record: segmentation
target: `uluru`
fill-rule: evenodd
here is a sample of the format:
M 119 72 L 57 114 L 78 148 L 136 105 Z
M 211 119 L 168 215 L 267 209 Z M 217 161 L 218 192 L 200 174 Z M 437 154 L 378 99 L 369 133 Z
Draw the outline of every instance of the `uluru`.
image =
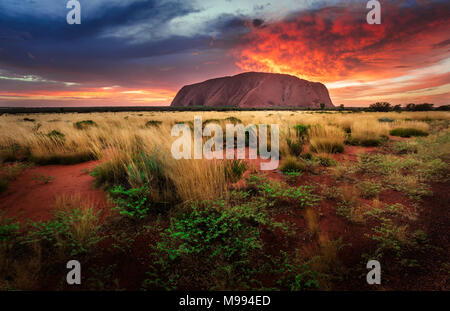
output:
M 255 108 L 260 107 L 281 107 L 304 108 L 320 108 L 322 103 L 326 107 L 332 108 L 334 106 L 330 98 L 329 93 L 325 85 L 321 83 L 304 80 L 291 75 L 270 73 L 251 72 L 241 74 L 207 80 L 203 82 L 190 85 L 183 86 L 172 101 L 171 106 L 179 107 L 194 106 L 223 107 Z

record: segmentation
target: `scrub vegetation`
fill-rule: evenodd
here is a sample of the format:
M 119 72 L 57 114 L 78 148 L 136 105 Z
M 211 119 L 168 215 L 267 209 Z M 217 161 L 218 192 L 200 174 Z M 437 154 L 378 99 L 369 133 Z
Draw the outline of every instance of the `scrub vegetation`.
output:
M 366 262 L 371 259 L 380 260 L 383 271 L 382 290 L 448 289 L 446 268 L 449 264 L 447 231 L 449 219 L 450 112 L 314 112 L 284 111 L 166 112 L 8 115 L 0 115 L 0 201 L 20 190 L 21 176 L 37 166 L 63 170 L 79 163 L 94 163 L 84 174 L 104 196 L 105 206 L 100 206 L 81 193 L 58 193 L 51 206 L 41 207 L 54 211 L 48 219 L 28 219 L 26 215 L 14 215 L 1 204 L 0 219 L 0 290 L 72 290 L 65 282 L 67 260 L 78 259 L 83 267 L 83 282 L 77 289 L 90 290 L 374 290 L 365 282 Z M 193 127 L 194 115 L 202 115 L 203 126 L 215 123 L 225 129 L 225 124 L 280 124 L 280 167 L 272 171 L 261 171 L 258 160 L 176 160 L 171 156 L 172 126 L 181 122 Z M 38 189 L 51 189 L 56 181 L 51 172 L 30 177 Z

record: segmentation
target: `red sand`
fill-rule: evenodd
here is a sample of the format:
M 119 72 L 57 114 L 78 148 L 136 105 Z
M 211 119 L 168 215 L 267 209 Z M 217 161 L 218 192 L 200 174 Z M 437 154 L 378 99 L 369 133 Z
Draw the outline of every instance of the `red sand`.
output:
M 97 161 L 91 161 L 79 164 L 66 166 L 60 165 L 38 166 L 25 170 L 15 181 L 11 182 L 10 186 L 7 191 L 0 196 L 0 210 L 6 211 L 6 217 L 13 217 L 19 220 L 47 220 L 51 218 L 56 196 L 64 195 L 80 195 L 83 199 L 87 199 L 102 208 L 106 206 L 106 195 L 102 190 L 93 188 L 93 178 L 85 170 L 90 170 L 100 163 Z M 46 182 L 35 178 L 40 176 L 51 177 L 55 178 L 47 183 Z

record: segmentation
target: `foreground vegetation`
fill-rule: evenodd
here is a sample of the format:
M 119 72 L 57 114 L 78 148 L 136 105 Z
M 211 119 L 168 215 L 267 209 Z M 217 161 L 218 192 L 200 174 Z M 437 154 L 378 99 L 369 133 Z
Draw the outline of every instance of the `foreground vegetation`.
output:
M 78 114 L 56 114 L 25 116 L 0 115 L 0 143 L 2 167 L 0 189 L 6 190 L 11 182 L 29 165 L 60 164 L 66 165 L 100 158 L 100 162 L 90 173 L 96 185 L 105 191 L 112 207 L 111 211 L 100 210 L 95 204 L 78 195 L 61 195 L 55 199 L 53 219 L 39 222 L 20 222 L 4 214 L 0 215 L 0 289 L 66 289 L 66 261 L 78 259 L 84 267 L 82 289 L 107 290 L 135 289 L 152 290 L 196 289 L 200 290 L 263 289 L 279 290 L 350 289 L 365 289 L 365 264 L 370 259 L 378 259 L 383 264 L 383 289 L 442 289 L 437 282 L 446 278 L 449 262 L 446 245 L 441 243 L 422 218 L 433 199 L 445 194 L 434 192 L 435 185 L 448 185 L 450 153 L 449 112 L 357 113 L 234 112 Z M 203 115 L 204 123 L 280 124 L 280 150 L 282 163 L 278 172 L 262 173 L 254 163 L 238 160 L 174 160 L 170 154 L 172 125 L 181 122 L 190 123 L 197 114 Z M 359 148 L 354 160 L 347 159 L 355 148 Z M 414 279 L 402 283 L 405 274 L 413 275 Z

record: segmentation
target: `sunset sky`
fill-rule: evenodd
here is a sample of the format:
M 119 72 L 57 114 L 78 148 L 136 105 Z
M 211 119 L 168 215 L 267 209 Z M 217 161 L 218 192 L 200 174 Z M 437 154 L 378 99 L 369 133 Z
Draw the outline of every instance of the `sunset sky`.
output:
M 285 73 L 309 80 L 323 82 L 328 88 L 334 105 L 365 106 L 377 101 L 387 101 L 393 104 L 421 103 L 428 102 L 437 105 L 450 104 L 450 0 L 415 0 L 382 1 L 382 25 L 368 25 L 366 21 L 366 1 L 238 0 L 147 1 L 139 0 L 81 0 L 81 25 L 68 25 L 66 21 L 66 0 L 0 0 L 0 106 L 113 106 L 169 105 L 178 90 L 184 85 L 203 81 L 207 79 L 250 71 Z

